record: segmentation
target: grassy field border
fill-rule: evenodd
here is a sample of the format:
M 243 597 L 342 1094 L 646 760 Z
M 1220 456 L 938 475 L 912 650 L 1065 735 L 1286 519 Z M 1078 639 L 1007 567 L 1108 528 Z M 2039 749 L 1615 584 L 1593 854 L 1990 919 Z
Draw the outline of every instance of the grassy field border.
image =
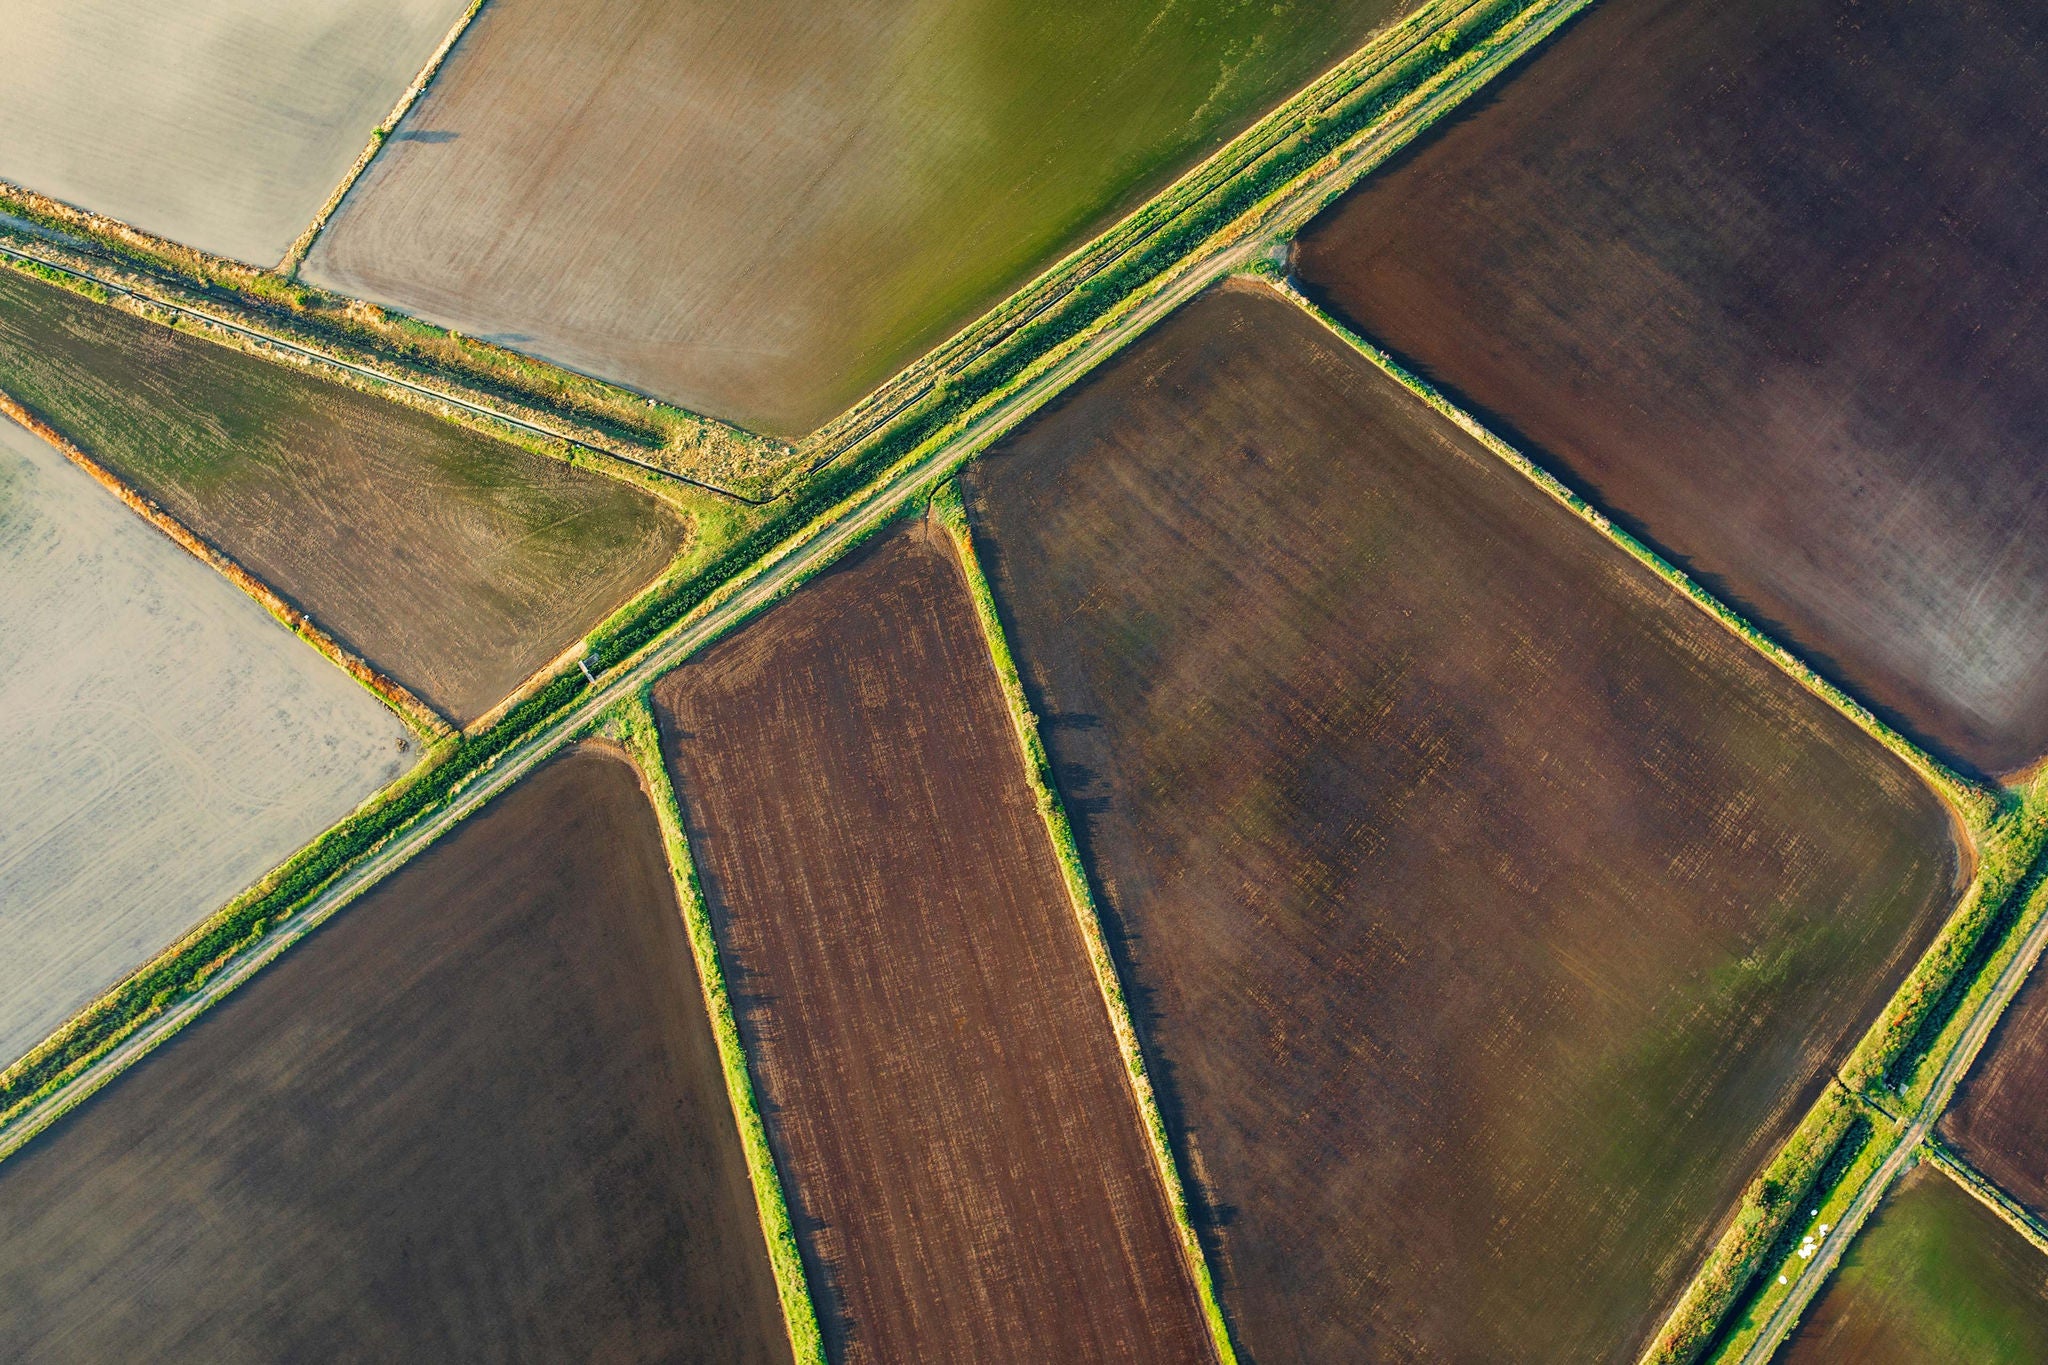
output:
M 399 124 L 437 76 L 450 53 L 484 5 L 485 0 L 471 0 L 464 13 L 460 15 L 385 118 L 372 131 L 364 149 L 275 268 L 275 273 L 285 280 L 295 280 L 300 266 L 339 206 Z
M 1530 459 L 1391 356 L 1326 313 L 1277 271 L 1251 273 L 1481 445 L 1910 767 L 1949 808 L 1963 853 L 1975 861 L 1967 886 L 1935 937 L 1850 1053 L 1840 1072 L 1851 1093 L 1880 1087 L 1905 1058 L 1944 1056 L 1938 1047 L 1922 1044 L 1930 1029 L 1959 1030 L 1968 1026 L 1959 1005 L 1986 977 L 1966 969 L 1988 949 L 1992 931 L 2048 841 L 2048 810 L 2034 797 L 1977 785 L 1941 763 Z M 1847 1131 L 1842 1099 L 1830 1085 L 1739 1198 L 1720 1236 L 1641 1355 L 1641 1365 L 1688 1365 L 1724 1335 L 1724 1324 L 1747 1302 L 1758 1275 L 1797 1207 L 1781 1196 L 1789 1189 L 1810 1191 Z
M 802 552 L 847 519 L 859 517 L 877 490 L 907 511 L 913 490 L 924 493 L 1156 320 L 1146 315 L 1223 273 L 1232 255 L 1285 234 L 1557 32 L 1589 0 L 1497 0 L 1486 12 L 1505 14 L 1498 27 L 1447 34 L 1409 69 L 1378 72 L 1349 110 L 1298 130 L 1284 159 L 1286 175 L 1270 171 L 1182 219 L 1177 236 L 1158 240 L 1126 271 L 1092 280 L 1075 301 L 1007 334 L 1002 343 L 893 416 L 845 459 L 805 481 L 685 574 L 668 574 L 586 636 L 581 668 L 565 668 L 486 727 L 450 742 L 418 778 L 327 831 L 253 889 L 61 1026 L 29 1053 L 0 1071 L 0 1159 L 21 1146 L 62 1112 L 161 1041 L 160 1023 L 139 1050 L 127 1041 L 167 1014 L 180 1026 L 220 951 L 257 923 L 272 926 L 243 952 L 254 968 L 274 956 L 270 940 L 290 941 L 304 915 L 330 887 L 410 830 L 452 805 L 506 753 L 549 729 L 590 690 L 659 652 L 663 639 L 728 602 L 760 574 Z M 0 213 L 11 209 L 16 193 L 0 185 Z
M 1166 1202 L 1216 1355 L 1223 1365 L 1236 1365 L 1237 1357 L 1211 1269 L 1194 1226 L 1185 1183 L 1174 1158 L 1169 1135 L 1138 1040 L 1136 1029 L 1067 812 L 1057 792 L 1050 759 L 1022 684 L 992 592 L 976 549 L 956 476 L 943 482 L 928 501 L 933 517 L 952 542 L 1015 731 L 1024 774 L 1059 865 L 1070 903 L 1117 1044 Z
M 0 180 L 0 244 L 88 278 L 110 302 L 127 293 L 142 305 L 187 309 L 348 364 L 362 366 L 385 380 L 425 385 L 446 396 L 504 411 L 568 440 L 744 501 L 783 479 L 797 452 L 793 446 L 516 351 L 259 268 L 200 252 Z
M 650 684 L 607 712 L 596 730 L 624 747 L 638 771 L 659 823 L 705 1005 L 715 1037 L 728 1098 L 735 1117 L 790 1346 L 798 1365 L 825 1365 L 823 1337 L 806 1278 L 790 1212 L 757 1099 L 711 922 L 694 862 L 679 801 L 662 755 Z

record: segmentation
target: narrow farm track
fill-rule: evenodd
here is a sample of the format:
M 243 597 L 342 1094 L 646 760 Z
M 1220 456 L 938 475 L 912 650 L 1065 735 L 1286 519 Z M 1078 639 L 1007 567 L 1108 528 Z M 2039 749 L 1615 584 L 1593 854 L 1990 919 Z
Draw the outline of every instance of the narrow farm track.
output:
M 1897 1147 L 1859 1190 L 1838 1223 L 1820 1240 L 1819 1249 L 1791 1291 L 1779 1305 L 1741 1360 L 1739 1365 L 1767 1365 L 1827 1281 L 1861 1228 L 1900 1174 L 1912 1163 L 1953 1097 L 1954 1091 L 1975 1061 L 2009 1001 L 2024 982 L 2048 942 L 2048 915 L 2035 924 L 1975 1011 L 1940 1066 L 1928 1095 L 1904 1128 Z
M 370 854 L 186 997 L 85 1068 L 72 1082 L 21 1113 L 0 1135 L 0 1160 L 14 1152 L 75 1105 L 96 1092 L 274 959 L 586 730 L 604 710 L 629 696 L 832 563 L 839 555 L 1183 302 L 1290 238 L 1333 198 L 1527 54 L 1587 5 L 1587 0 L 1550 0 L 1531 7 L 1515 35 L 1391 122 L 1367 131 L 1314 174 L 1305 176 L 1265 205 L 1192 252 L 1152 293 L 1091 334 L 1016 390 L 992 403 L 943 444 L 886 470 L 873 482 L 771 550 L 660 637 L 606 671 L 588 691 L 476 774 L 444 805 Z

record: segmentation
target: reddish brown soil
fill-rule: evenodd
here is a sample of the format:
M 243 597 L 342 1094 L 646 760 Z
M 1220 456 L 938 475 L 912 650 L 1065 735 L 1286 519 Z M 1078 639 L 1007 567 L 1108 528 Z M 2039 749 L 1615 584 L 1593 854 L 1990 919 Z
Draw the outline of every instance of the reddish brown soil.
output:
M 834 1357 L 852 1361 L 1206 1360 L 1207 1342 L 1107 1022 L 1047 837 L 1023 782 L 1020 755 L 963 579 L 943 538 L 921 527 L 896 534 L 658 685 L 659 712 L 779 1165 L 785 1172 L 811 1281 Z
M 2023 767 L 2048 743 L 2048 295 L 2048 239 L 2032 189 L 2048 179 L 2048 9 L 1989 0 L 1642 0 L 1598 6 L 1495 97 L 1331 211 L 1301 241 L 1302 276 L 1334 308 L 1528 440 L 1602 502 L 1786 634 L 1813 660 L 1947 753 L 1987 773 Z
M 1194 302 L 968 472 L 970 505 L 1063 788 L 1121 942 L 1120 958 L 1181 1154 L 1196 1178 L 1229 1314 L 1261 1365 L 1298 1360 L 1627 1361 L 1671 1302 L 1741 1187 L 1773 1150 L 1951 905 L 1958 863 L 1943 808 L 1886 752 L 1291 306 L 1262 291 L 1226 290 Z
M 782 1361 L 790 1357 L 752 1197 L 657 828 L 628 764 L 585 752 L 550 764 L 326 927 L 0 1169 L 0 1359 L 44 1361 L 523 1360 Z
M 1940 1124 L 1941 1134 L 1984 1174 L 2044 1217 L 2048 1217 L 2048 976 L 2037 968 L 2016 996 Z

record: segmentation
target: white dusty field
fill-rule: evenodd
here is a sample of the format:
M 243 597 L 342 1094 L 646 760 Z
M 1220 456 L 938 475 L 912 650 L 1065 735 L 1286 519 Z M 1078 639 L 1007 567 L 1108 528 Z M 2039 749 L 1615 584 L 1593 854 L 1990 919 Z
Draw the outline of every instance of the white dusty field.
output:
M 275 264 L 320 208 L 466 5 L 462 0 L 0 0 L 0 178 L 194 246 L 256 264 Z
M 396 716 L 225 580 L 169 541 L 35 436 L 0 418 L 0 850 L 0 1065 L 19 1056 L 78 1008 L 253 882 L 403 769 L 415 755 Z

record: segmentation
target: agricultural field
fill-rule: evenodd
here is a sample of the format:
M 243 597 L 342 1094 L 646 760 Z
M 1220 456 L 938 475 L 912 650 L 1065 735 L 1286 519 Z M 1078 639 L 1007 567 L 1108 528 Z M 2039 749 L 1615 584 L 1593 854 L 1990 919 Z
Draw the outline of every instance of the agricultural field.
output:
M 2048 243 L 2025 191 L 2048 176 L 2048 12 L 1982 0 L 1848 6 L 1837 0 L 1652 0 L 1596 8 L 1502 91 L 1334 208 L 1300 242 L 1297 268 L 1312 295 L 1521 437 L 1571 481 L 1936 749 L 1986 774 L 2020 769 L 2048 746 L 2048 466 L 2036 454 L 2048 436 Z
M 1941 1134 L 1978 1169 L 2014 1197 L 2044 1217 L 2048 1215 L 2048 978 L 2036 967 L 2009 1007 L 1941 1123 Z
M 629 763 L 585 749 L 542 769 L 38 1141 L 0 1167 L 0 1354 L 9 1359 L 274 1361 L 348 1355 L 361 1359 L 779 1361 L 790 1356 L 735 1129 L 656 823 Z
M 968 507 L 1085 856 L 1113 926 L 1122 973 L 1239 1341 L 1259 1362 L 1383 1358 L 1630 1360 L 1694 1267 L 1736 1194 L 1775 1149 L 1952 904 L 1960 868 L 1944 807 L 1893 757 L 1311 319 L 1263 287 L 1231 285 L 1188 305 L 965 472 Z
M 296 369 L 176 332 L 11 271 L 0 271 L 0 388 L 310 615 L 328 632 L 460 725 L 476 718 L 654 577 L 684 545 L 689 527 L 658 499 L 630 485 L 548 458 Z
M 794 437 L 815 428 L 1348 52 L 1414 0 L 1242 5 L 1229 0 L 842 4 L 773 0 L 744 7 L 654 0 L 493 0 L 348 198 L 307 261 L 306 278 L 765 432 Z
M 318 5 L 282 5 L 263 0 L 182 0 L 173 6 L 137 0 L 10 0 L 5 11 L 8 80 L 0 84 L 0 178 L 174 240 L 256 265 L 274 265 L 321 207 L 466 5 L 466 0 L 336 0 Z
M 1838 1270 L 1778 1359 L 1781 1365 L 1933 1365 L 1937 1362 L 1968 1362 L 1972 1365 L 2033 1365 L 2048 1358 L 2048 1258 L 1936 1168 L 1921 1164 L 1901 1179 L 1851 1246 Z
M 76 1010 L 238 893 L 409 765 L 404 725 L 374 697 L 284 629 L 244 594 L 136 517 L 84 473 L 26 430 L 0 418 L 0 812 L 0 1066 L 15 1059 Z
M 1048 836 L 1025 787 L 1019 749 L 964 580 L 942 533 L 918 525 L 892 535 L 662 681 L 654 693 L 663 736 L 823 1329 L 834 1360 L 1208 1360 L 1210 1346 Z

